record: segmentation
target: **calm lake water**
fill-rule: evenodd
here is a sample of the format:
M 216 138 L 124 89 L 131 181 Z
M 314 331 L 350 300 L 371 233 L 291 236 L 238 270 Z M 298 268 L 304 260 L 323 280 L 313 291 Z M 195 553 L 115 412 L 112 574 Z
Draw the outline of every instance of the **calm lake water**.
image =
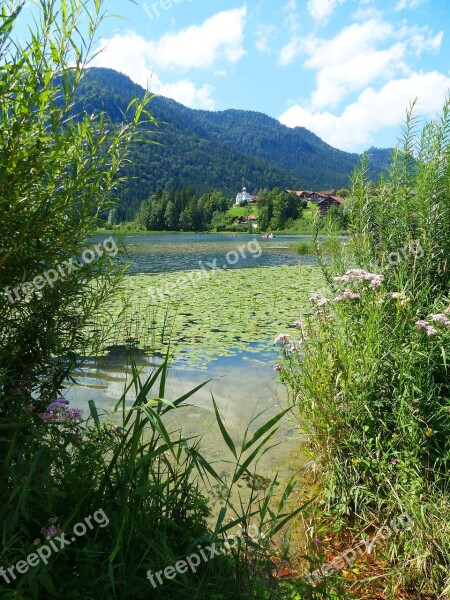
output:
M 203 266 L 209 270 L 213 264 L 220 268 L 226 267 L 232 269 L 275 266 L 280 265 L 314 264 L 315 260 L 313 256 L 298 256 L 288 247 L 297 241 L 310 240 L 311 236 L 277 236 L 269 241 L 256 234 L 241 234 L 231 237 L 221 234 L 174 234 L 156 235 L 149 234 L 128 236 L 122 239 L 127 253 L 126 257 L 130 263 L 129 274 L 172 272 L 199 269 Z M 98 236 L 94 241 L 101 241 L 108 236 Z
M 277 359 L 275 349 L 258 353 L 245 351 L 241 348 L 232 356 L 218 356 L 209 362 L 206 369 L 200 370 L 190 366 L 185 354 L 181 357 L 175 356 L 170 366 L 166 397 L 172 401 L 206 380 L 211 381 L 189 400 L 189 406 L 178 411 L 168 424 L 182 428 L 186 436 L 203 435 L 202 452 L 209 460 L 220 461 L 230 457 L 214 422 L 212 400 L 213 395 L 235 441 L 239 444 L 250 418 L 262 410 L 267 410 L 266 418 L 287 405 L 284 387 L 279 384 L 273 366 Z M 271 240 L 265 240 L 256 235 L 239 235 L 235 237 L 205 234 L 181 235 L 133 235 L 122 238 L 127 253 L 126 260 L 130 262 L 129 274 L 172 272 L 197 269 L 213 264 L 215 268 L 245 269 L 255 267 L 275 267 L 279 265 L 314 265 L 314 256 L 297 256 L 289 249 L 289 245 L 302 240 L 311 239 L 306 236 L 277 236 Z M 75 405 L 86 409 L 88 400 L 94 400 L 98 408 L 108 412 L 112 410 L 122 394 L 129 376 L 129 357 L 123 349 L 119 348 L 102 358 L 87 358 L 77 374 L 78 383 L 70 387 L 67 396 Z M 261 462 L 260 469 L 266 477 L 279 468 L 287 476 L 289 469 L 283 462 L 298 442 L 298 431 L 294 422 L 285 421 L 278 435 L 278 448 L 266 454 Z M 136 350 L 133 357 L 143 369 L 143 377 L 150 374 L 161 359 Z M 96 236 L 92 243 L 100 242 L 109 236 Z M 233 302 L 233 297 L 223 300 Z

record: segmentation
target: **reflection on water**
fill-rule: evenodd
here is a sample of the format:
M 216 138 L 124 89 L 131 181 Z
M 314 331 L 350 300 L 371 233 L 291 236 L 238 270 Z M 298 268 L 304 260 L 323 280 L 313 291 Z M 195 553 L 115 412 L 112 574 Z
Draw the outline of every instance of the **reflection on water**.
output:
M 274 353 L 265 352 L 255 358 L 255 354 L 240 352 L 235 356 L 219 358 L 209 364 L 205 371 L 190 370 L 175 361 L 170 366 L 165 397 L 173 401 L 205 381 L 211 380 L 189 400 L 187 406 L 171 413 L 165 424 L 174 429 L 182 428 L 185 436 L 202 436 L 202 451 L 207 459 L 214 462 L 231 457 L 215 422 L 212 401 L 214 397 L 236 444 L 241 442 L 246 427 L 253 416 L 261 411 L 268 410 L 262 417 L 255 421 L 252 430 L 287 405 L 284 388 L 278 382 L 273 371 Z M 112 411 L 123 393 L 129 373 L 127 354 L 119 352 L 96 360 L 88 360 L 77 375 L 78 385 L 71 386 L 66 395 L 73 405 L 86 408 L 89 400 L 94 399 L 98 409 L 108 412 Z M 267 476 L 280 467 L 281 458 L 287 455 L 298 441 L 298 435 L 295 423 L 285 422 L 281 425 L 275 441 L 279 446 L 264 456 L 257 471 Z M 139 367 L 143 369 L 142 378 L 148 377 L 160 361 L 143 355 L 133 355 Z M 153 394 L 159 395 L 156 388 Z M 129 405 L 133 402 L 130 396 Z

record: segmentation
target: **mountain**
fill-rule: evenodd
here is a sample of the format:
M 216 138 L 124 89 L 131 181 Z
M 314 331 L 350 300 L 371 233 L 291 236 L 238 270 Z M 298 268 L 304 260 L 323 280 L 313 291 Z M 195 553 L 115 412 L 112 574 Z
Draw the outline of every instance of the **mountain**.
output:
M 350 176 L 360 159 L 360 155 L 347 153 L 333 148 L 305 128 L 288 128 L 269 116 L 252 111 L 230 110 L 219 112 L 190 109 L 171 99 L 158 96 L 150 102 L 149 109 L 159 124 L 154 137 L 159 145 L 136 143 L 132 151 L 131 162 L 126 174 L 134 176 L 118 190 L 122 218 L 132 219 L 140 203 L 159 187 L 177 189 L 188 186 L 194 187 L 199 194 L 217 189 L 233 198 L 244 183 L 252 193 L 262 188 L 313 189 L 317 190 L 346 187 Z M 110 69 L 92 68 L 86 74 L 78 99 L 79 106 L 90 113 L 105 110 L 115 122 L 120 120 L 131 99 L 143 96 L 144 90 L 124 75 Z M 389 150 L 375 150 L 376 158 L 372 177 L 376 178 L 389 162 Z

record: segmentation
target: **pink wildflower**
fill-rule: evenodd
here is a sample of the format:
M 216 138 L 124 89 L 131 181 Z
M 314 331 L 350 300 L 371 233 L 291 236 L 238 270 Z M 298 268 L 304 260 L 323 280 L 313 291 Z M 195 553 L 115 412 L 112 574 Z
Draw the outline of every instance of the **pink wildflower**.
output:
M 333 277 L 334 281 L 346 283 L 350 281 L 354 281 L 358 282 L 369 281 L 371 289 L 377 289 L 381 286 L 384 279 L 383 275 L 371 273 L 366 271 L 362 269 L 348 269 L 345 275 L 338 277 Z
M 440 313 L 438 314 L 432 314 L 427 317 L 431 320 L 430 321 L 441 324 L 445 326 L 450 326 L 450 321 L 445 314 Z
M 310 301 L 318 307 L 324 306 L 324 305 L 328 303 L 328 299 L 324 297 L 321 294 L 317 293 L 315 294 L 314 295 L 310 297 Z
M 281 372 L 282 370 L 282 366 L 278 363 L 276 363 L 273 367 L 273 369 L 277 372 Z
M 370 284 L 370 288 L 373 289 L 377 289 L 381 287 L 384 277 L 381 275 L 374 275 L 371 280 Z
M 397 461 L 398 463 L 397 459 L 393 458 L 391 461 L 392 465 L 395 465 L 393 466 L 397 465 Z
M 350 299 L 361 299 L 361 295 L 360 294 L 347 289 L 346 289 L 338 295 L 335 299 L 335 301 L 342 301 Z
M 433 336 L 438 334 L 438 332 L 434 327 L 430 326 L 429 325 L 426 329 L 426 332 L 428 336 Z
M 420 329 L 425 330 L 429 327 L 429 323 L 427 321 L 423 320 L 419 320 L 415 322 L 415 326 Z

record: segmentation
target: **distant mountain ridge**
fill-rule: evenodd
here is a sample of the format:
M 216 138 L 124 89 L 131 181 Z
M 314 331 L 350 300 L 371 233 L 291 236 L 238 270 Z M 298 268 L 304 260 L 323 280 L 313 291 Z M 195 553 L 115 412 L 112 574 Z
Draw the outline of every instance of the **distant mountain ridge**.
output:
M 161 145 L 136 144 L 132 152 L 132 161 L 127 173 L 134 177 L 118 190 L 122 217 L 132 219 L 140 203 L 159 187 L 178 189 L 187 186 L 194 187 L 199 194 L 217 189 L 233 197 L 244 184 L 254 193 L 260 189 L 277 187 L 295 189 L 336 189 L 348 186 L 349 177 L 359 162 L 361 156 L 332 148 L 313 133 L 302 127 L 288 128 L 272 117 L 256 112 L 231 109 L 219 112 L 191 109 L 171 99 L 157 96 L 149 104 L 149 110 L 160 124 L 155 138 Z M 133 98 L 142 96 L 145 91 L 126 76 L 111 69 L 92 68 L 87 73 L 80 91 L 79 104 L 88 112 L 106 111 L 114 121 L 122 120 L 122 113 Z M 376 149 L 372 177 L 376 179 L 389 163 L 390 150 Z

